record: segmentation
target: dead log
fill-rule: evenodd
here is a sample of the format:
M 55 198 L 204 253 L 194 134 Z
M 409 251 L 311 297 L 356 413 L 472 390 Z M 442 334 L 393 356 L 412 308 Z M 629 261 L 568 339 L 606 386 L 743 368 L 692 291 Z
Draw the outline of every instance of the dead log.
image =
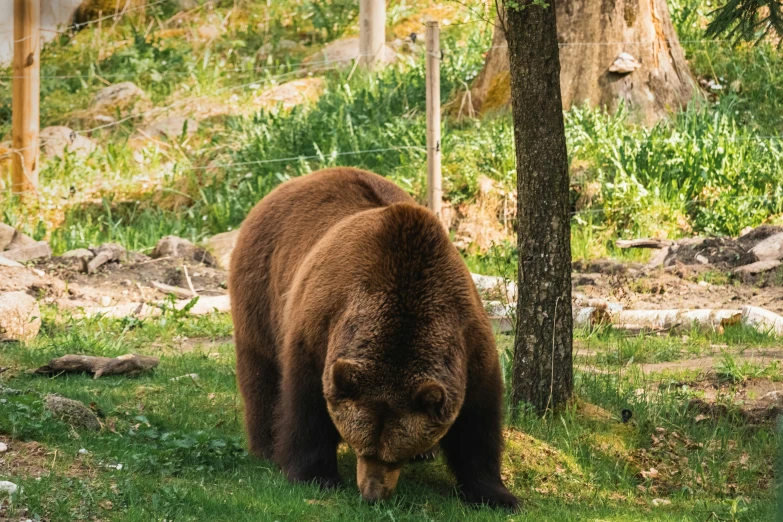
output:
M 710 331 L 721 331 L 727 326 L 743 324 L 763 332 L 770 332 L 783 336 L 783 316 L 759 307 L 746 306 L 741 309 L 647 310 L 618 310 L 589 306 L 573 308 L 574 326 L 587 328 L 610 324 L 613 328 L 628 331 L 666 331 L 681 328 L 695 327 Z
M 661 249 L 673 245 L 674 241 L 662 239 L 646 238 L 641 239 L 623 240 L 616 240 L 616 246 L 621 249 L 634 248 L 640 248 Z
M 79 355 L 67 355 L 52 360 L 47 364 L 37 369 L 32 373 L 46 375 L 65 373 L 93 373 L 95 379 L 105 375 L 120 375 L 135 376 L 145 371 L 151 370 L 159 364 L 159 359 L 156 357 L 127 354 L 114 358 Z

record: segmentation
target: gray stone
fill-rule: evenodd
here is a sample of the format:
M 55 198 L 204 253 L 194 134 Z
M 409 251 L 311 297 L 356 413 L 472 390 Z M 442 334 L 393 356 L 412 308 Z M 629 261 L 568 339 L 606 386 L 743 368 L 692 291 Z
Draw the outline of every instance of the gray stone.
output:
M 187 240 L 176 236 L 165 236 L 159 241 L 151 254 L 151 258 L 172 257 L 191 259 L 209 266 L 215 266 L 215 260 L 211 253 Z
M 41 146 L 44 153 L 48 158 L 61 157 L 65 155 L 66 150 L 82 157 L 87 156 L 96 149 L 96 145 L 94 141 L 77 133 L 68 127 L 62 126 L 52 126 L 41 130 L 40 135 Z
M 132 82 L 121 82 L 121 83 L 109 86 L 97 92 L 91 104 L 91 108 L 95 111 L 108 111 L 112 112 L 116 109 L 125 109 L 131 107 L 138 101 L 145 97 L 145 92 Z
M 18 291 L 16 292 L 8 292 L 0 294 L 0 341 L 14 341 L 29 342 L 37 336 L 41 326 L 40 309 L 36 299 L 24 292 Z
M 2 253 L 5 258 L 22 263 L 46 257 L 50 257 L 52 253 L 49 245 L 46 241 L 42 241 L 7 250 Z
M 354 61 L 359 58 L 360 54 L 359 45 L 359 37 L 349 37 L 334 41 L 325 46 L 317 53 L 305 59 L 303 63 L 311 68 L 328 67 L 332 67 L 336 65 L 341 65 L 345 67 L 351 67 Z M 379 59 L 381 63 L 393 63 L 396 59 L 396 53 L 388 44 L 384 44 L 384 46 L 380 53 Z
M 0 252 L 4 250 L 13 240 L 16 233 L 16 229 L 4 223 L 0 222 Z
M 45 401 L 45 406 L 55 417 L 59 418 L 74 427 L 87 429 L 93 431 L 100 431 L 101 425 L 95 413 L 82 403 L 78 401 L 66 398 L 58 395 L 51 394 L 46 396 Z
M 153 123 L 143 128 L 141 133 L 150 137 L 174 139 L 180 137 L 185 131 L 185 135 L 191 135 L 197 132 L 199 125 L 197 121 L 193 119 L 180 116 L 175 116 L 166 118 Z
M 22 264 L 16 261 L 11 260 L 5 257 L 1 254 L 0 255 L 0 267 L 2 267 L 23 268 Z
M 229 270 L 232 251 L 234 249 L 239 232 L 239 229 L 232 231 L 218 234 L 206 240 L 206 247 L 215 257 L 217 266 L 225 270 Z
M 783 260 L 783 232 L 768 237 L 755 245 L 750 251 L 750 252 L 754 254 L 759 261 L 776 260 Z
M 83 248 L 75 249 L 66 252 L 61 256 L 62 258 L 79 259 L 91 259 L 96 256 L 91 250 Z

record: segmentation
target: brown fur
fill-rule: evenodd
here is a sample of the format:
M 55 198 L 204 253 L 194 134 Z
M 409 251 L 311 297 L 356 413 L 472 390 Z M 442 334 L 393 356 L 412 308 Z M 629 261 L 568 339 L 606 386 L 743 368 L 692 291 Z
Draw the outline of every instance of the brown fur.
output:
M 367 500 L 383 499 L 392 492 L 403 463 L 439 444 L 468 502 L 517 507 L 517 501 L 500 480 L 502 385 L 498 357 L 490 325 L 468 271 L 436 217 L 393 184 L 377 175 L 351 168 L 333 168 L 283 183 L 252 210 L 242 227 L 233 255 L 229 281 L 235 330 L 238 381 L 245 405 L 245 421 L 252 453 L 276 461 L 291 481 L 315 481 L 327 487 L 339 484 L 336 449 L 341 437 L 357 452 L 359 488 Z

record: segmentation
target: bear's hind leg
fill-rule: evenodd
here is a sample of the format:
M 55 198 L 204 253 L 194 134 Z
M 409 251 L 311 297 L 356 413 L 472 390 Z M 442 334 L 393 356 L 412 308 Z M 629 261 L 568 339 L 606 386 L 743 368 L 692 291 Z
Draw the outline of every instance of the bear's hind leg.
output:
M 244 402 L 244 417 L 250 452 L 259 457 L 272 460 L 274 455 L 274 439 L 273 434 L 274 414 L 279 395 L 280 376 L 277 362 L 270 357 L 258 353 L 258 346 L 248 345 L 240 346 L 244 341 L 237 338 L 237 379 Z

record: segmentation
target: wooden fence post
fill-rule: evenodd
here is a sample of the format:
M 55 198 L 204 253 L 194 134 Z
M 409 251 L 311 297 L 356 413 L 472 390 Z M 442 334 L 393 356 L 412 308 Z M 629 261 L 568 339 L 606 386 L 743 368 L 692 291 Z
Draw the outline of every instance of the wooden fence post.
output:
M 39 123 L 40 81 L 40 0 L 14 0 L 14 48 L 12 102 L 12 133 L 13 139 L 12 192 L 26 194 L 38 190 Z
M 441 108 L 440 85 L 440 65 L 441 55 L 439 39 L 440 35 L 439 23 L 435 21 L 426 22 L 426 109 L 427 131 L 428 206 L 440 219 L 441 213 L 443 192 L 442 187 L 441 158 Z
M 359 21 L 359 27 L 360 33 L 359 40 L 360 62 L 372 71 L 375 67 L 382 61 L 385 43 L 385 34 L 386 12 L 385 0 L 360 0 Z

